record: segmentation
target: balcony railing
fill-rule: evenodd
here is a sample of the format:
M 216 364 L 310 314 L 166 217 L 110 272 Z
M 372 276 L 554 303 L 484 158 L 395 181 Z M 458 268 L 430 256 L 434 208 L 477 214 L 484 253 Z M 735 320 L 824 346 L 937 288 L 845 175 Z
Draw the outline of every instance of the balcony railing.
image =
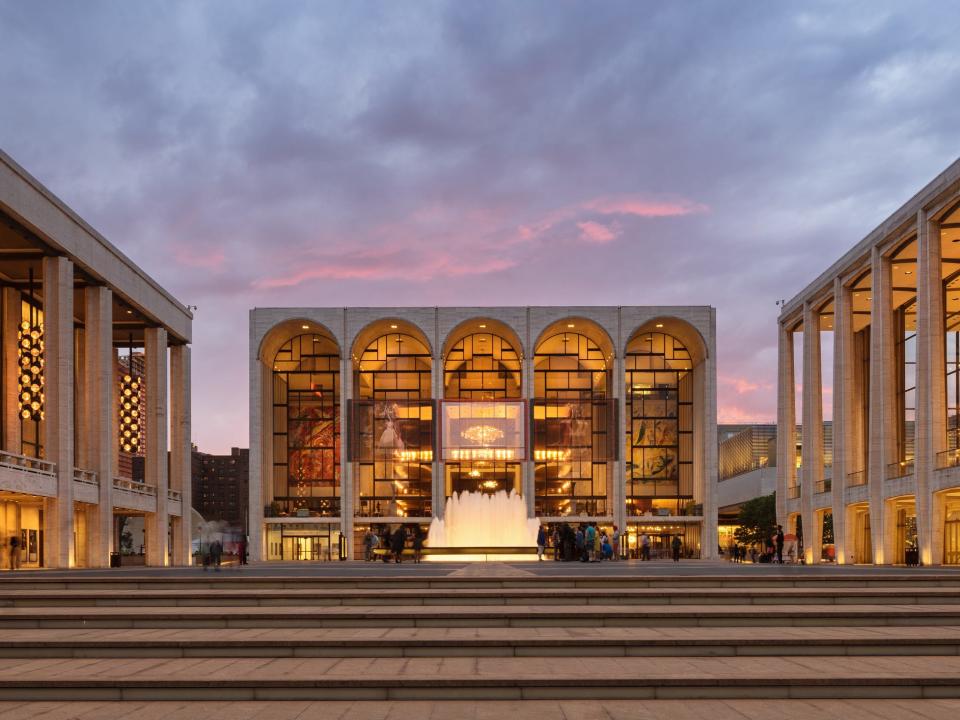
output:
M 960 465 L 960 448 L 937 453 L 936 464 L 937 469 L 953 467 Z
M 867 480 L 865 471 L 862 470 L 853 472 L 847 474 L 847 485 L 850 487 L 865 485 Z
M 171 489 L 168 489 L 167 494 L 169 500 L 176 501 L 182 501 L 182 493 L 179 491 Z
M 147 496 L 156 496 L 156 487 L 124 478 L 114 477 L 113 484 L 114 489 L 127 491 Z
M 886 470 L 886 479 L 891 480 L 912 475 L 914 471 L 914 461 L 912 459 L 888 464 Z
M 801 485 L 796 485 L 787 488 L 788 499 L 798 499 L 801 495 Z
M 0 451 L 0 467 L 7 467 L 29 472 L 50 476 L 55 475 L 56 469 L 55 463 L 42 459 Z
M 99 486 L 99 482 L 97 474 L 95 471 L 78 468 L 74 467 L 73 477 L 74 481 L 95 486 Z
M 818 493 L 822 493 L 831 492 L 832 488 L 832 478 L 825 478 L 822 480 L 817 482 L 815 492 Z
M 832 464 L 824 464 L 823 469 L 823 476 L 826 481 L 832 478 L 833 470 Z

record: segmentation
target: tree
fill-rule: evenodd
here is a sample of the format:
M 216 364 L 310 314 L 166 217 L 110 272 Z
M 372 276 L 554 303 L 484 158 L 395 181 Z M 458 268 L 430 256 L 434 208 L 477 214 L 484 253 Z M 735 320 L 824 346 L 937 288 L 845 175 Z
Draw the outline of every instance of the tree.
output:
M 773 534 L 776 527 L 776 492 L 767 496 L 763 496 L 749 500 L 741 506 L 738 522 L 739 526 L 733 535 L 738 542 L 747 545 L 759 545 L 764 546 Z

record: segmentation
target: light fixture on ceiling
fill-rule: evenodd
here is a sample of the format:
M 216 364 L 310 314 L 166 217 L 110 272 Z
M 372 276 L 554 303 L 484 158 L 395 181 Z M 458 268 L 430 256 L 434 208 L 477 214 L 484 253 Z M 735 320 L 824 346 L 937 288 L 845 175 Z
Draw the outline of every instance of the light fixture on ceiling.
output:
M 911 275 L 913 271 L 907 270 L 905 272 L 906 275 Z
M 309 325 L 308 324 L 304 324 L 300 327 L 305 330 L 309 329 Z
M 391 329 L 397 329 L 398 327 L 398 325 L 396 324 L 392 324 L 390 325 Z
M 569 329 L 573 329 L 575 326 L 575 324 L 574 323 L 571 323 L 567 324 L 567 326 Z
M 484 329 L 486 329 L 487 325 L 485 324 L 479 324 L 479 328 Z
M 127 309 L 126 312 L 126 314 L 131 315 L 133 314 L 133 311 L 131 309 Z
M 658 323 L 654 326 L 659 329 L 664 327 L 663 323 Z
M 44 417 L 44 332 L 43 323 L 38 319 L 39 314 L 34 302 L 34 281 L 33 270 L 29 269 L 29 289 L 28 318 L 21 321 L 18 332 L 19 394 L 20 417 L 25 420 L 41 421 Z

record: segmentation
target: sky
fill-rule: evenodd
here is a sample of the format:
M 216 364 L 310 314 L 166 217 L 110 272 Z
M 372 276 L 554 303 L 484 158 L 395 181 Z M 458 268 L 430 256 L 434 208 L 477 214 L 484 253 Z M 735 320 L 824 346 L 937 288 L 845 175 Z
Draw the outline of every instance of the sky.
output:
M 253 306 L 616 305 L 707 304 L 717 308 L 719 421 L 773 421 L 776 413 L 776 301 L 795 294 L 960 155 L 960 53 L 956 48 L 960 15 L 950 2 L 733 2 L 729 0 L 672 2 L 462 1 L 450 2 L 38 1 L 0 0 L 0 146 L 195 312 L 193 354 L 193 439 L 208 453 L 248 444 L 248 310 Z

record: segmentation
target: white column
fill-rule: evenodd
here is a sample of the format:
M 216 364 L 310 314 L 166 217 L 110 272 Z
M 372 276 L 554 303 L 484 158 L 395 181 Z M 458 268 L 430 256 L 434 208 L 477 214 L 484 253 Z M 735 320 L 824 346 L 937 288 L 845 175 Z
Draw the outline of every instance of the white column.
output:
M 625 429 L 626 387 L 625 368 L 623 359 L 624 345 L 621 341 L 616 348 L 618 353 L 609 361 L 612 367 L 614 398 L 616 405 L 616 414 L 610 418 L 614 420 L 614 425 L 607 430 L 615 436 L 612 440 L 615 445 L 617 461 L 607 463 L 612 473 L 612 485 L 613 491 L 611 495 L 613 521 L 625 534 L 627 513 L 626 502 L 626 456 Z M 619 548 L 614 549 L 619 552 Z
M 21 455 L 21 420 L 19 414 L 19 401 L 18 384 L 20 375 L 18 345 L 18 331 L 22 316 L 22 301 L 21 294 L 16 288 L 6 287 L 3 291 L 3 331 L 2 335 L 3 351 L 3 368 L 2 372 L 4 393 L 3 427 L 4 450 Z
M 794 363 L 794 334 L 792 328 L 781 324 L 779 328 L 778 355 L 778 422 L 777 445 L 777 486 L 776 501 L 777 523 L 787 528 L 787 511 L 788 489 L 796 484 L 795 442 L 796 437 L 795 390 Z
M 711 311 L 711 341 L 708 347 L 708 355 L 702 364 L 703 370 L 703 385 L 702 396 L 694 395 L 694 401 L 703 403 L 702 421 L 703 449 L 702 454 L 703 474 L 702 498 L 704 518 L 702 546 L 702 558 L 707 559 L 716 559 L 718 551 L 718 510 L 717 503 L 718 461 L 717 420 L 717 365 L 715 356 L 709 353 L 709 348 L 715 348 L 716 328 L 715 312 Z
M 114 397 L 114 358 L 112 340 L 113 307 L 111 290 L 107 287 L 89 286 L 84 291 L 85 313 L 85 362 L 83 383 L 85 399 L 83 433 L 86 437 L 85 453 L 81 461 L 84 468 L 96 471 L 99 484 L 99 501 L 91 534 L 95 543 L 89 556 L 90 566 L 105 567 L 113 548 L 113 503 L 112 499 L 113 481 L 114 417 L 118 412 Z
M 522 464 L 521 478 L 522 486 L 522 494 L 525 501 L 528 518 L 536 517 L 535 492 L 535 462 L 532 458 L 534 457 L 534 429 L 532 419 L 528 426 L 529 435 L 527 439 L 528 453 Z M 521 371 L 521 387 L 522 397 L 526 399 L 531 419 L 533 409 L 535 389 L 534 378 L 534 357 L 533 350 L 529 345 L 529 313 L 527 331 L 529 356 L 525 354 L 522 360 Z
M 43 262 L 43 277 L 45 416 L 43 426 L 45 457 L 56 464 L 58 495 L 56 499 L 48 502 L 45 520 L 45 565 L 49 567 L 70 567 L 74 562 L 74 517 L 73 494 L 74 444 L 74 356 L 73 265 L 66 257 L 44 257 Z
M 147 564 L 151 566 L 166 566 L 168 556 L 168 528 L 167 495 L 168 488 L 167 415 L 167 334 L 164 328 L 146 328 L 145 334 L 146 414 L 145 483 L 156 488 L 156 512 L 148 515 L 145 521 L 147 552 Z
M 851 467 L 851 452 L 853 448 L 850 417 L 852 405 L 853 375 L 853 341 L 850 291 L 838 277 L 834 282 L 834 347 L 833 370 L 833 457 L 832 480 L 832 512 L 836 563 L 841 564 L 848 562 L 846 540 L 846 516 L 844 498 L 847 474 L 854 471 Z
M 443 449 L 438 441 L 439 436 L 440 412 L 440 401 L 444 396 L 444 360 L 441 349 L 439 334 L 435 331 L 433 340 L 434 348 L 432 357 L 431 380 L 432 399 L 434 400 L 433 437 L 436 446 L 431 467 L 432 487 L 431 505 L 433 517 L 444 518 L 446 494 L 446 470 L 442 455 Z
M 170 488 L 181 493 L 181 517 L 174 520 L 173 545 L 173 565 L 183 566 L 190 565 L 192 560 L 191 544 L 192 540 L 191 516 L 192 500 L 191 398 L 191 351 L 189 345 L 176 345 L 170 348 L 170 429 L 171 433 L 170 452 Z
M 896 461 L 896 431 L 895 364 L 890 262 L 874 247 L 871 260 L 872 272 L 870 387 L 868 470 L 868 491 L 870 507 L 870 519 L 874 564 L 889 564 L 893 559 L 888 554 L 893 547 L 886 540 L 887 521 L 883 497 L 883 490 L 888 464 Z
M 916 515 L 920 561 L 926 565 L 942 562 L 942 553 L 935 553 L 933 517 L 934 500 L 931 489 L 938 453 L 946 450 L 945 327 L 941 265 L 940 224 L 928 217 L 922 209 L 917 215 L 918 253 L 917 282 L 917 338 L 915 448 Z
M 807 563 L 819 562 L 821 549 L 821 538 L 816 536 L 817 527 L 814 521 L 813 495 L 823 478 L 822 362 L 821 350 L 819 312 L 809 301 L 804 304 L 803 319 L 803 368 L 802 437 L 801 446 L 802 466 L 801 511 L 804 541 L 804 556 Z
M 348 352 L 341 350 L 340 369 L 340 396 L 341 438 L 340 442 L 341 488 L 341 531 L 346 537 L 348 562 L 354 559 L 354 521 L 358 492 L 355 484 L 353 463 L 350 462 L 347 451 L 353 429 L 349 422 L 349 406 L 353 395 L 352 370 L 352 361 Z M 344 326 L 344 338 L 346 334 Z

